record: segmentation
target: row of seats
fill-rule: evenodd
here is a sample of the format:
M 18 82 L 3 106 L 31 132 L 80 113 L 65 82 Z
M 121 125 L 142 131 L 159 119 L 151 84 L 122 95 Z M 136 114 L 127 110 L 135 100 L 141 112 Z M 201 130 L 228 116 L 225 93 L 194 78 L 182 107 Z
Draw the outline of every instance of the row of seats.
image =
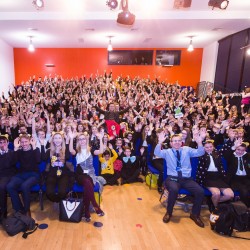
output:
M 39 199 L 40 209 L 42 210 L 44 209 L 43 194 L 45 193 L 46 189 L 46 185 L 45 181 L 44 174 L 46 168 L 47 162 L 44 162 L 44 161 L 39 164 L 40 182 L 32 187 L 31 191 L 33 192 L 37 192 L 39 195 Z M 93 156 L 93 163 L 95 170 L 95 174 L 98 176 L 100 174 L 99 161 L 98 156 Z M 97 201 L 100 206 L 101 199 L 101 196 L 100 187 L 98 183 L 96 183 L 94 187 L 94 192 L 96 197 L 97 195 Z M 73 186 L 70 191 L 72 191 L 78 193 L 82 193 L 83 191 L 83 187 L 79 185 L 74 181 Z M 71 157 L 70 161 L 74 166 L 74 171 L 76 168 L 76 161 L 74 157 Z M 17 166 L 18 168 L 18 163 Z

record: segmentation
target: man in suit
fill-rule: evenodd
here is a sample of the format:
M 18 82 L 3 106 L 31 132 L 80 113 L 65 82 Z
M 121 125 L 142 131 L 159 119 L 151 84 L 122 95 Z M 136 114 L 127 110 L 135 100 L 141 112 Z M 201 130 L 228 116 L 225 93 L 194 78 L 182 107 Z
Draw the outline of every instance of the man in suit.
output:
M 182 147 L 182 139 L 181 135 L 176 134 L 171 137 L 171 143 L 170 141 L 171 148 L 165 149 L 161 149 L 161 145 L 164 141 L 165 137 L 164 133 L 158 133 L 158 143 L 155 148 L 154 154 L 157 156 L 165 159 L 167 164 L 167 175 L 166 186 L 168 190 L 169 194 L 168 199 L 167 211 L 163 218 L 163 223 L 167 223 L 171 220 L 174 205 L 177 198 L 178 194 L 180 188 L 184 188 L 188 190 L 194 197 L 194 203 L 192 208 L 192 212 L 189 217 L 200 227 L 204 227 L 204 223 L 202 221 L 200 217 L 200 211 L 204 196 L 204 191 L 202 187 L 192 179 L 191 174 L 192 166 L 191 168 L 190 157 L 198 157 L 204 155 L 205 152 L 202 143 L 203 138 L 201 135 L 197 135 L 195 139 L 199 148 L 195 149 L 185 146 Z
M 234 190 L 238 190 L 240 194 L 240 198 L 242 202 L 244 202 L 249 208 L 250 206 L 250 153 L 247 153 L 246 150 L 249 144 L 250 143 L 244 142 L 242 142 L 242 139 L 239 139 L 235 140 L 234 146 L 229 150 L 225 156 L 228 166 L 227 174 L 227 178 L 229 182 L 232 189 Z

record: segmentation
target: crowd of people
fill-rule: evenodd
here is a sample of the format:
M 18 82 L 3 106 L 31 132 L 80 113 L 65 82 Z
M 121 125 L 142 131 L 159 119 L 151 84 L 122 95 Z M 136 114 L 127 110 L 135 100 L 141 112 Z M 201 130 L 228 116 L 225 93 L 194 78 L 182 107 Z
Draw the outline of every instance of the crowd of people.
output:
M 101 187 L 105 185 L 122 185 L 128 183 L 143 182 L 148 172 L 147 165 L 149 157 L 154 167 L 159 171 L 158 190 L 161 193 L 165 185 L 169 192 L 167 211 L 162 220 L 166 223 L 172 218 L 173 207 L 181 187 L 188 189 L 194 196 L 194 205 L 190 217 L 199 227 L 205 227 L 199 216 L 204 194 L 203 186 L 208 188 L 212 195 L 212 202 L 215 209 L 219 203 L 235 198 L 232 190 L 239 190 L 241 199 L 249 208 L 250 180 L 250 156 L 249 151 L 250 131 L 250 89 L 244 90 L 242 105 L 237 107 L 233 102 L 233 97 L 214 91 L 205 97 L 198 97 L 192 87 L 182 87 L 178 83 L 170 84 L 159 79 L 120 77 L 114 80 L 111 73 L 105 73 L 101 76 L 64 79 L 60 76 L 33 79 L 10 90 L 7 98 L 3 93 L 0 104 L 0 206 L 2 218 L 7 216 L 7 192 L 11 198 L 13 209 L 30 215 L 30 188 L 40 181 L 38 164 L 42 161 L 47 163 L 44 174 L 46 181 L 46 195 L 51 202 L 58 202 L 64 199 L 75 181 L 84 187 L 84 220 L 90 222 L 90 203 L 99 217 L 104 215 L 94 196 L 94 185 L 98 182 Z M 195 182 L 191 177 L 190 157 L 200 157 Z M 93 163 L 93 157 L 98 157 L 100 164 L 100 175 L 96 175 Z M 164 160 L 167 164 L 167 178 L 164 183 Z M 222 158 L 227 160 L 227 170 L 223 169 Z M 18 196 L 21 191 L 22 199 Z

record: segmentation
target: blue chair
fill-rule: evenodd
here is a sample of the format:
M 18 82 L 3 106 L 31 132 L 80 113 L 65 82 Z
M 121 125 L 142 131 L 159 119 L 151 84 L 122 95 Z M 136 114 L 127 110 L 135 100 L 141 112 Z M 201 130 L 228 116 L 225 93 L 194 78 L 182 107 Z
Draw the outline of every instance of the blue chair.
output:
M 197 157 L 195 157 L 190 159 L 192 168 L 191 176 L 192 176 L 195 181 L 197 169 L 198 167 L 198 163 L 199 161 Z M 191 207 L 192 207 L 192 204 L 188 203 L 184 201 L 178 201 L 177 199 L 176 204 L 176 205 L 182 207 L 182 208 L 184 211 L 185 212 L 189 212 Z M 191 195 L 191 193 L 185 189 L 183 188 L 182 187 L 179 191 L 179 195 Z M 205 196 L 211 196 L 211 193 L 208 189 L 204 188 Z M 167 165 L 164 169 L 164 181 L 166 176 L 167 179 Z M 160 203 L 162 198 L 162 197 L 164 193 L 162 193 L 160 199 Z

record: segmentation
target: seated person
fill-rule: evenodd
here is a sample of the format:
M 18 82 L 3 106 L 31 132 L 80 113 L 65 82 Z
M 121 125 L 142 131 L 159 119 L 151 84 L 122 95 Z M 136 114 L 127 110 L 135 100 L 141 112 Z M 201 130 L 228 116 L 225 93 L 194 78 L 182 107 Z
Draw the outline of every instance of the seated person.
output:
M 250 168 L 249 169 L 250 163 L 250 153 L 247 153 L 246 150 L 249 144 L 250 143 L 244 142 L 242 142 L 242 139 L 236 139 L 234 145 L 232 148 L 232 150 L 228 151 L 225 157 L 227 161 L 228 166 L 227 173 L 227 178 L 232 189 L 235 190 L 239 191 L 241 201 L 245 203 L 247 205 L 246 206 L 250 207 Z M 232 151 L 235 150 L 234 152 Z
M 226 175 L 225 171 L 223 167 L 221 154 L 217 151 L 215 149 L 213 144 L 213 140 L 206 140 L 204 144 L 205 154 L 199 158 L 199 162 L 196 177 L 196 181 L 201 185 L 206 187 L 212 194 L 212 202 L 215 209 L 219 202 L 224 202 L 233 199 L 234 195 L 233 191 L 230 187 L 226 182 Z
M 17 174 L 13 176 L 7 185 L 7 190 L 11 198 L 13 208 L 17 212 L 19 211 L 31 217 L 30 208 L 30 188 L 39 182 L 39 170 L 38 165 L 41 159 L 41 155 L 39 150 L 36 146 L 36 139 L 32 138 L 27 134 L 20 134 L 20 136 L 15 139 L 14 144 L 14 148 L 16 156 L 17 162 L 19 162 L 20 166 L 17 171 Z M 22 202 L 18 194 L 21 189 Z
M 73 138 L 70 139 L 69 149 L 72 154 L 76 156 L 76 161 L 77 165 L 76 170 L 76 178 L 77 184 L 83 186 L 84 190 L 83 194 L 84 206 L 84 220 L 89 223 L 91 219 L 89 209 L 90 211 L 90 203 L 92 203 L 96 213 L 100 216 L 104 216 L 104 212 L 100 208 L 95 199 L 94 194 L 94 186 L 98 181 L 99 185 L 105 184 L 105 180 L 99 176 L 95 176 L 95 170 L 93 164 L 93 156 L 91 150 L 89 146 L 89 136 L 85 133 L 79 133 L 77 140 L 77 144 L 76 146 L 77 150 L 75 151 L 73 147 Z
M 179 188 L 184 188 L 188 190 L 194 197 L 194 201 L 190 218 L 200 227 L 204 227 L 204 223 L 202 221 L 200 217 L 200 211 L 204 196 L 204 190 L 192 179 L 191 174 L 192 169 L 190 161 L 190 157 L 198 157 L 203 156 L 205 152 L 202 144 L 203 136 L 198 134 L 195 138 L 198 146 L 197 150 L 186 146 L 182 146 L 182 140 L 181 135 L 176 134 L 172 136 L 170 144 L 172 148 L 165 149 L 161 149 L 161 144 L 165 141 L 165 136 L 164 132 L 160 132 L 162 133 L 158 133 L 158 143 L 155 148 L 154 153 L 157 156 L 165 159 L 167 164 L 167 172 L 166 187 L 169 193 L 168 200 L 167 211 L 163 218 L 163 223 L 168 223 L 172 216 L 174 205 L 178 196 Z
M 2 219 L 7 217 L 7 194 L 6 187 L 8 183 L 11 178 L 16 172 L 16 158 L 14 152 L 14 151 L 8 149 L 8 135 L 0 135 L 0 224 Z
M 131 151 L 130 147 L 126 147 L 128 146 L 124 147 L 124 155 L 122 158 L 122 162 L 121 177 L 122 179 L 121 184 L 131 183 L 136 182 L 143 182 L 143 180 L 139 177 L 140 173 L 140 166 L 139 157 L 137 156 L 131 156 Z M 142 154 L 143 154 L 144 148 L 142 147 L 140 151 L 141 153 Z
M 41 145 L 41 150 L 42 160 L 47 162 L 49 159 L 49 165 L 48 163 L 45 171 L 47 175 L 46 182 L 46 194 L 49 200 L 53 202 L 59 202 L 67 196 L 70 185 L 71 178 L 71 174 L 70 169 L 65 165 L 66 161 L 70 158 L 69 145 L 69 137 L 66 138 L 66 142 L 65 144 L 64 136 L 63 132 L 56 132 L 52 135 L 50 147 L 45 153 L 45 147 L 44 142 L 46 140 L 40 141 Z
M 120 178 L 119 173 L 114 171 L 114 167 L 113 164 L 116 159 L 117 159 L 118 155 L 114 149 L 111 143 L 109 143 L 108 148 L 109 146 L 109 150 L 105 150 L 102 155 L 99 155 L 99 160 L 101 164 L 101 175 L 106 181 L 108 185 L 118 185 L 118 179 Z M 111 153 L 112 153 L 113 156 L 111 158 Z M 111 150 L 111 152 L 109 151 Z

